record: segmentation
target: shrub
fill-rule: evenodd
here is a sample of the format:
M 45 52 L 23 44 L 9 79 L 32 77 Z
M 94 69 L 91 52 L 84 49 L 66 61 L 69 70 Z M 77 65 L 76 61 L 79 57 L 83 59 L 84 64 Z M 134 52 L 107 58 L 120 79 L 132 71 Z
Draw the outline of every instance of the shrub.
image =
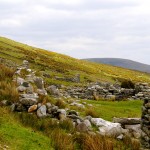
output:
M 124 80 L 121 84 L 121 86 L 122 88 L 133 89 L 135 88 L 135 84 L 133 82 L 129 80 Z

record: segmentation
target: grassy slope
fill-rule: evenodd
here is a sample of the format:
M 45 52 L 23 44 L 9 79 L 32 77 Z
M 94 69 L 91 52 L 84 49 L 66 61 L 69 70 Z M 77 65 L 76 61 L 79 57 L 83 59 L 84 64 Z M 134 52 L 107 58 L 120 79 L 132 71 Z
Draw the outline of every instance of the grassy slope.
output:
M 31 129 L 23 126 L 15 119 L 14 115 L 9 112 L 8 111 L 7 109 L 3 108 L 0 107 L 0 145 L 8 145 L 11 150 L 39 150 L 44 149 L 49 150 L 53 150 L 53 148 L 51 146 L 50 139 L 39 132 L 35 132 Z
M 64 76 L 68 76 L 68 75 L 72 76 L 78 73 L 82 74 L 81 75 L 81 80 L 83 83 L 86 79 L 85 78 L 95 81 L 103 80 L 104 81 L 113 81 L 116 79 L 132 79 L 133 81 L 144 82 L 150 82 L 150 75 L 148 74 L 143 73 L 117 67 L 109 66 L 111 65 L 98 64 L 84 61 L 72 58 L 67 56 L 52 52 L 36 48 L 23 44 L 10 40 L 6 38 L 0 37 L 0 57 L 10 59 L 14 61 L 14 62 L 21 63 L 23 59 L 28 59 L 31 64 L 32 67 L 41 70 L 46 70 L 44 71 L 49 72 L 53 75 Z M 49 79 L 50 81 L 48 82 L 55 82 L 51 79 Z
M 96 77 L 99 79 L 103 78 L 103 80 L 108 80 L 110 81 L 113 74 L 109 74 L 107 71 L 111 68 L 111 72 L 115 72 L 114 69 L 115 68 L 121 71 L 120 68 L 108 66 L 108 67 L 104 65 L 103 69 L 106 71 L 100 72 L 102 66 L 74 59 L 73 58 L 58 54 L 37 49 L 11 41 L 2 37 L 0 40 L 0 57 L 1 57 L 13 60 L 16 62 L 21 63 L 23 59 L 28 59 L 32 64 L 34 68 L 39 69 L 45 69 L 54 71 L 58 71 L 57 74 L 62 75 L 69 71 L 69 74 L 79 72 L 84 76 L 87 74 L 92 78 Z M 10 115 L 8 111 L 0 107 L 0 145 L 8 144 L 12 150 L 17 150 L 34 149 L 38 150 L 43 149 L 51 149 L 50 144 L 50 140 L 45 136 L 41 133 L 36 132 L 32 132 L 32 129 L 26 128 L 21 125 L 11 113 Z M 141 103 L 140 101 L 128 102 L 107 102 L 89 101 L 85 102 L 93 104 L 94 108 L 100 117 L 109 120 L 114 116 L 118 117 L 120 116 L 129 117 L 134 116 L 139 116 Z M 136 72 L 129 71 L 129 73 L 137 74 L 143 76 L 141 81 L 145 81 L 150 76 Z M 128 70 L 123 69 L 124 73 L 127 73 Z M 3 71 L 0 70 L 1 73 L 5 72 Z M 117 108 L 118 112 L 115 112 Z M 133 116 L 131 111 L 133 110 Z M 35 60 L 32 59 L 35 58 Z M 63 63 L 64 67 L 62 65 Z M 135 79 L 136 75 L 134 78 Z M 85 112 L 80 112 L 83 113 Z

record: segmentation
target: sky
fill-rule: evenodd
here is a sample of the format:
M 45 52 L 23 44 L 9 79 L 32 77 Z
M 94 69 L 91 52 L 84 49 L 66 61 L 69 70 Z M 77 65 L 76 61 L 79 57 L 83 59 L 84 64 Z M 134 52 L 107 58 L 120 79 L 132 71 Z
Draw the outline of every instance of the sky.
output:
M 64 54 L 77 58 L 116 58 L 124 58 L 150 64 L 150 0 L 0 0 L 0 36 L 2 36 L 37 47 Z

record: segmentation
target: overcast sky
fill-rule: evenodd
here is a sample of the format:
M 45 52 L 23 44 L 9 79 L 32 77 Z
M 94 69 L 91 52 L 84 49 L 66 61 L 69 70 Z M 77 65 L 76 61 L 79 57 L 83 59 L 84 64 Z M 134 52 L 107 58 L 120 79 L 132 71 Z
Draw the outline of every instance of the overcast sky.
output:
M 150 0 L 0 0 L 0 36 L 4 36 L 30 45 L 61 53 L 66 54 L 72 56 L 76 58 L 113 57 L 125 58 L 134 60 L 145 63 L 150 64 Z

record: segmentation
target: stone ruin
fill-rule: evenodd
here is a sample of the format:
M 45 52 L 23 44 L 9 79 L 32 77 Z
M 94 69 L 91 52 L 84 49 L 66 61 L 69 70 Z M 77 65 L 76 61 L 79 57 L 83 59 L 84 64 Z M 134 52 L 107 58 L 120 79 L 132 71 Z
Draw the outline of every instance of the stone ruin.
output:
M 144 91 L 144 88 L 143 91 L 144 95 L 145 95 L 143 99 L 144 101 L 142 108 L 141 124 L 141 128 L 143 132 L 141 136 L 141 142 L 143 149 L 147 149 L 146 150 L 150 149 L 150 92 L 146 87 Z

